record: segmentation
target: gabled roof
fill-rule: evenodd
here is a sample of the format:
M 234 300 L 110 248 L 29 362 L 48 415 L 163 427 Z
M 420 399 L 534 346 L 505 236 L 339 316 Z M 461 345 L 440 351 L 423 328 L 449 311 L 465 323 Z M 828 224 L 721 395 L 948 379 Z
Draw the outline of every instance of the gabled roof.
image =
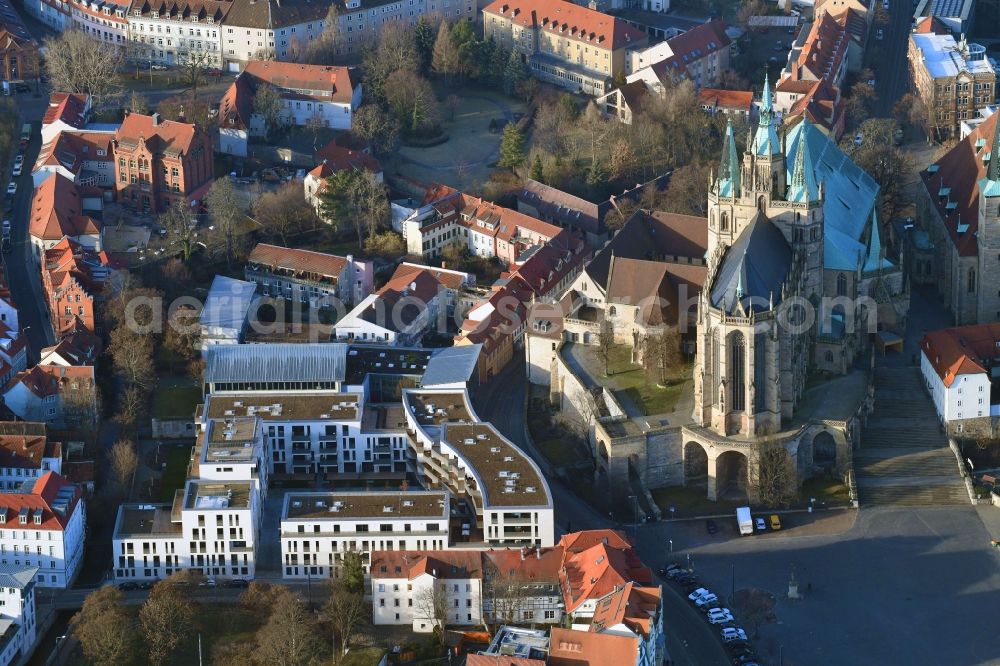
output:
M 43 458 L 52 458 L 61 457 L 61 445 L 57 442 L 49 442 L 45 434 L 38 435 L 34 434 L 0 434 L 0 467 L 7 468 L 40 469 Z
M 853 8 L 833 14 L 836 21 L 845 28 L 852 39 L 863 47 L 865 44 L 869 30 L 869 24 L 864 15 Z
M 304 0 L 258 0 L 254 2 L 231 2 L 232 7 L 226 17 L 226 24 L 232 26 L 262 29 L 275 29 L 300 24 L 312 20 L 323 20 L 332 6 L 327 3 Z
M 550 548 L 535 547 L 531 548 L 518 548 L 497 550 L 493 549 L 488 550 L 483 553 L 486 576 L 492 575 L 491 565 L 500 576 L 527 582 L 527 581 L 558 583 L 564 552 L 563 548 L 558 546 Z
M 916 19 L 916 24 L 912 31 L 913 33 L 922 34 L 930 33 L 940 35 L 951 35 L 952 32 L 945 23 L 936 16 L 925 16 Z
M 128 113 L 115 134 L 115 141 L 124 144 L 136 144 L 142 139 L 154 154 L 172 154 L 183 155 L 189 152 L 203 132 L 195 124 L 161 119 L 158 114 L 148 115 L 136 113 Z
M 993 114 L 956 145 L 949 150 L 936 162 L 922 172 L 921 177 L 931 203 L 944 223 L 951 241 L 960 256 L 978 256 L 978 237 L 980 182 L 985 178 L 990 159 L 1000 158 L 991 154 L 998 125 L 999 114 Z
M 456 290 L 474 281 L 473 276 L 464 272 L 448 269 L 444 269 L 406 262 L 402 262 L 397 268 L 387 283 L 386 287 L 404 288 L 409 280 L 419 273 L 426 272 L 435 278 L 440 284 L 449 289 Z
M 400 578 L 412 580 L 421 575 L 427 574 L 439 580 L 452 579 L 482 579 L 481 551 L 448 550 L 392 551 L 376 551 L 371 552 L 370 574 L 373 579 Z
M 42 121 L 43 127 L 59 121 L 78 129 L 82 129 L 86 123 L 86 111 L 89 104 L 88 95 L 80 93 L 53 92 L 50 96 L 50 100 Z
M 703 88 L 698 91 L 698 103 L 702 106 L 706 106 L 715 109 L 728 109 L 751 113 L 753 104 L 753 91 L 739 91 L 710 88 Z
M 738 312 L 738 304 L 747 312 L 768 310 L 771 303 L 776 304 L 781 300 L 783 285 L 791 267 L 792 253 L 784 234 L 762 213 L 758 211 L 736 240 L 727 250 L 715 276 L 710 295 L 712 305 L 729 313 Z
M 34 192 L 30 213 L 29 232 L 32 237 L 48 241 L 57 241 L 67 236 L 74 237 L 100 233 L 100 226 L 95 220 L 83 214 L 82 201 L 77 187 L 71 180 L 57 173 L 43 181 Z
M 956 378 L 962 375 L 984 374 L 992 367 L 1000 349 L 1000 324 L 977 324 L 967 326 L 948 328 L 927 333 L 921 341 L 921 350 L 946 387 L 951 387 Z
M 346 67 L 304 64 L 287 62 L 255 60 L 251 60 L 245 66 L 243 71 L 238 78 L 249 77 L 255 80 L 255 84 L 266 83 L 276 88 L 282 96 L 297 99 L 319 99 L 325 102 L 348 104 L 352 101 L 354 88 L 358 85 L 352 74 L 352 70 Z M 316 91 L 316 95 L 306 91 Z
M 248 263 L 266 266 L 273 270 L 279 270 L 290 271 L 297 274 L 309 274 L 323 276 L 329 279 L 337 280 L 348 263 L 347 258 L 304 249 L 290 248 L 260 243 L 251 252 L 247 260 Z
M 8 529 L 20 529 L 19 513 L 27 512 L 28 519 L 23 529 L 42 530 L 60 530 L 64 529 L 80 501 L 81 495 L 80 489 L 74 486 L 61 476 L 50 471 L 35 479 L 26 481 L 19 492 L 9 493 L 0 493 L 0 527 Z M 34 515 L 40 515 L 40 523 L 35 523 Z
M 467 654 L 465 662 L 466 666 L 546 666 L 545 660 L 521 657 L 501 655 L 473 654 Z
M 383 171 L 380 161 L 371 155 L 363 151 L 341 145 L 337 140 L 333 140 L 315 152 L 314 159 L 321 164 L 309 172 L 315 176 L 321 178 L 327 178 L 335 171 L 350 168 L 356 170 L 366 170 L 377 174 Z
M 483 9 L 484 13 L 504 16 L 525 28 L 541 29 L 563 38 L 587 44 L 598 48 L 615 50 L 642 43 L 646 38 L 646 33 L 621 19 L 563 0 L 496 0 Z
M 157 12 L 160 18 L 175 20 L 189 20 L 193 16 L 197 16 L 200 22 L 207 22 L 209 18 L 216 24 L 221 23 L 231 8 L 242 3 L 237 3 L 228 0 L 133 0 L 127 15 L 131 17 L 138 10 L 142 16 L 149 18 L 153 12 Z
M 571 613 L 587 600 L 600 598 L 631 581 L 649 585 L 652 581 L 652 572 L 642 562 L 630 544 L 622 546 L 621 536 L 608 530 L 569 536 L 560 541 L 565 550 L 560 577 L 566 611 Z M 570 546 L 564 545 L 565 540 Z
M 48 366 L 36 365 L 30 369 L 20 372 L 11 379 L 4 391 L 8 392 L 16 385 L 22 385 L 39 399 L 58 394 L 67 389 L 85 390 L 94 388 L 94 366 Z
M 636 634 L 645 638 L 649 637 L 658 618 L 661 601 L 661 587 L 642 587 L 630 581 L 600 600 L 595 609 L 589 631 L 599 633 L 620 625 L 625 625 Z
M 39 569 L 38 567 L 1 563 L 0 566 L 0 588 L 8 588 L 25 589 L 31 585 Z
M 685 66 L 730 46 L 731 41 L 726 32 L 728 25 L 722 20 L 717 18 L 704 23 L 700 24 L 666 41 L 674 57 L 680 60 Z
M 842 25 L 830 14 L 824 12 L 818 20 L 814 22 L 796 61 L 792 65 L 792 78 L 825 79 L 831 82 L 842 66 L 847 54 L 848 42 L 846 26 Z
M 640 307 L 636 322 L 646 326 L 654 326 L 664 324 L 673 325 L 677 323 L 679 314 L 678 308 L 685 295 L 689 300 L 700 292 L 707 275 L 707 267 L 699 265 L 612 257 L 609 279 L 605 290 L 607 302 L 611 304 L 623 304 Z
M 538 181 L 526 179 L 518 198 L 534 208 L 542 215 L 591 232 L 598 232 L 603 221 L 604 213 L 601 209 L 610 207 L 610 201 L 603 204 L 594 203 Z

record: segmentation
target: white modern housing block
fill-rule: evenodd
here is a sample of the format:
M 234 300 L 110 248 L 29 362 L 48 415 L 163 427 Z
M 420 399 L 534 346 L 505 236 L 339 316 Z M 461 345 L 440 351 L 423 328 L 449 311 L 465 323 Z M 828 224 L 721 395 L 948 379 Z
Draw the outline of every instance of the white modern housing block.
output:
M 367 572 L 372 550 L 441 550 L 449 547 L 449 494 L 445 491 L 414 491 L 410 492 L 315 492 L 286 494 L 283 506 L 280 531 L 283 577 L 287 579 L 305 579 L 309 577 L 334 578 L 345 552 L 359 552 Z
M 83 559 L 85 530 L 85 516 L 84 503 L 80 489 L 52 471 L 38 478 L 27 480 L 17 492 L 0 493 L 0 565 L 38 567 L 37 584 L 41 587 L 64 589 L 70 586 L 78 572 Z
M 35 643 L 37 634 L 35 604 L 35 579 L 39 569 L 35 566 L 0 565 L 0 666 L 8 666 L 21 663 L 30 655 Z

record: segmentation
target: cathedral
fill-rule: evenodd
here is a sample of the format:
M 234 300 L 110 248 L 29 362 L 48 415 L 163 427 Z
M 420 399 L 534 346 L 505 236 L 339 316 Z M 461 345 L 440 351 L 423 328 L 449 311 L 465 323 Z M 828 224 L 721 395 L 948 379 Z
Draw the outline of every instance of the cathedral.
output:
M 695 402 L 692 424 L 684 429 L 685 483 L 706 482 L 711 500 L 729 491 L 753 496 L 755 450 L 763 440 L 781 443 L 798 484 L 825 462 L 840 471 L 849 468 L 851 442 L 858 427 L 845 415 L 842 425 L 828 414 L 814 422 L 798 413 L 809 377 L 819 381 L 855 372 L 872 337 L 880 330 L 902 329 L 909 300 L 900 269 L 883 252 L 877 213 L 878 186 L 818 128 L 804 119 L 793 127 L 781 127 L 773 108 L 770 84 L 765 80 L 758 125 L 749 132 L 741 160 L 731 123 L 726 129 L 719 169 L 709 182 L 707 277 L 697 308 L 697 347 L 694 370 Z M 727 453 L 737 453 L 735 464 L 721 464 Z M 815 447 L 824 449 L 817 459 Z

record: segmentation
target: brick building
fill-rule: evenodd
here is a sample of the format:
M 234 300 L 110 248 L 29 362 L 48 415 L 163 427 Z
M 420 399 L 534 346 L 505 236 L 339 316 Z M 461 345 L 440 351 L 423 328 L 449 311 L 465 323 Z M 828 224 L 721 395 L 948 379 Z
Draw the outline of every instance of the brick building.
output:
M 72 332 L 80 325 L 87 331 L 97 333 L 97 323 L 95 317 L 95 300 L 111 271 L 105 252 L 90 251 L 66 237 L 54 247 L 45 251 L 42 262 L 42 284 L 48 304 L 51 324 L 57 339 Z
M 116 190 L 120 201 L 127 207 L 146 212 L 166 210 L 176 200 L 190 201 L 199 199 L 213 182 L 213 150 L 211 137 L 198 126 L 188 123 L 161 120 L 158 114 L 148 115 L 129 113 L 114 136 L 113 149 L 117 170 Z

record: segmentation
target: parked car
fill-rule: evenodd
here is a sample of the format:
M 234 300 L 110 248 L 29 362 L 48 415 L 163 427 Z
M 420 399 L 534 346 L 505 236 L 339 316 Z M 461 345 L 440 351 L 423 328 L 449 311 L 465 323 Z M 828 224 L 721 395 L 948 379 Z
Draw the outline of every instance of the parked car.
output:
M 775 531 L 781 529 L 781 524 L 779 516 L 776 514 L 772 514 L 770 517 L 770 528 Z
M 9 184 L 6 191 L 8 195 L 12 195 L 16 194 L 17 188 L 17 183 L 13 181 L 9 183 Z
M 249 586 L 249 582 L 244 579 L 232 579 L 224 582 L 224 586 L 232 588 L 245 588 Z
M 694 601 L 709 596 L 716 596 L 706 588 L 700 587 L 693 591 L 692 593 L 688 594 L 688 600 Z
M 884 10 L 888 11 L 890 8 L 890 1 L 888 0 L 883 0 L 882 5 Z
M 734 618 L 731 612 L 728 608 L 713 608 L 708 613 L 708 619 L 711 624 L 724 624 L 728 622 L 732 622 Z
M 117 586 L 120 591 L 129 591 L 138 589 L 138 584 L 135 582 L 122 582 Z
M 24 160 L 24 156 L 20 154 L 15 157 L 15 158 L 14 162 L 15 166 L 19 166 L 23 165 Z
M 859 131 L 854 138 L 854 142 L 855 146 L 861 146 L 863 141 L 863 136 Z
M 169 69 L 169 67 L 165 65 L 159 64 L 153 64 L 152 66 L 151 64 L 151 69 L 155 71 L 165 71 Z
M 722 640 L 728 643 L 741 641 L 746 643 L 747 639 L 747 636 L 745 632 L 742 628 L 727 627 L 722 629 Z
M 714 594 L 710 594 L 707 596 L 705 596 L 695 599 L 695 603 L 700 609 L 714 603 L 718 602 L 718 597 Z
M 203 579 L 199 583 L 199 587 L 206 587 L 213 588 L 217 586 L 216 578 L 211 577 Z
M 8 219 L 4 219 L 2 222 L 2 230 L 5 235 L 9 234 L 11 231 L 11 221 Z
M 15 178 L 22 176 L 22 164 L 15 164 L 12 171 L 12 177 Z
M 716 534 L 718 532 L 718 528 L 716 522 L 712 519 L 706 519 L 706 529 L 709 534 L 712 535 Z
M 766 525 L 765 521 L 763 517 L 757 517 L 755 520 L 755 526 L 758 531 L 766 531 Z
M 880 41 L 884 39 L 884 34 L 883 29 L 879 28 L 876 32 L 876 38 L 879 42 Z
M 873 88 L 876 86 L 876 79 L 872 78 L 867 81 L 867 84 Z
M 667 564 L 660 568 L 658 572 L 662 576 L 674 578 L 671 574 L 681 570 L 677 564 Z

